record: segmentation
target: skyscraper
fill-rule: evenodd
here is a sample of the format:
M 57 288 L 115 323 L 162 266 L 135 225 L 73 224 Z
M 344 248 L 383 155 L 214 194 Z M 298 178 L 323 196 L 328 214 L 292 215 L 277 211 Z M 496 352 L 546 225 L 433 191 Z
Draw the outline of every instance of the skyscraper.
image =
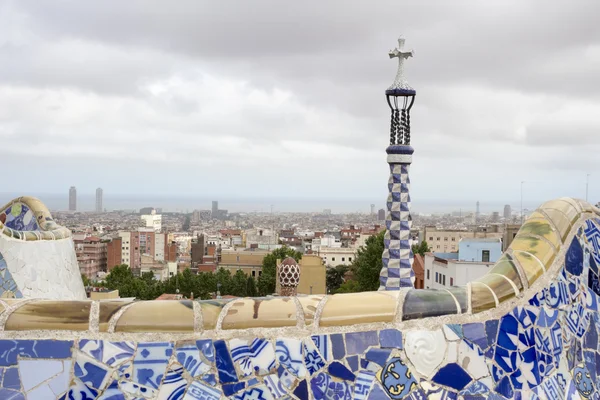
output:
M 219 208 L 218 207 L 218 201 L 212 201 L 212 213 L 213 217 L 216 217 L 218 213 Z
M 511 206 L 508 204 L 504 206 L 504 210 L 503 217 L 506 219 L 510 219 L 510 218 L 512 214 Z
M 371 207 L 371 211 L 370 213 L 372 217 L 375 213 L 375 204 L 371 204 L 370 207 Z
M 475 222 L 477 223 L 480 219 L 480 202 L 478 201 L 477 200 L 476 205 Z
M 69 190 L 69 211 L 76 211 L 77 207 L 77 191 L 75 186 L 71 186 Z
M 103 189 L 101 188 L 97 188 L 96 191 L 96 205 L 95 210 L 98 214 L 99 213 L 103 211 Z

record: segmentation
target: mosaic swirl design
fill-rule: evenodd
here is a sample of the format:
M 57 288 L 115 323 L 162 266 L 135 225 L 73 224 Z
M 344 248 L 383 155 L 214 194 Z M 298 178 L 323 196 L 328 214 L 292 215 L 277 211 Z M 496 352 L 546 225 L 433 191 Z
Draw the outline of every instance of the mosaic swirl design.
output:
M 0 232 L 9 237 L 16 239 L 29 241 L 42 240 L 53 240 L 71 237 L 71 231 L 68 229 L 57 224 L 53 219 L 49 211 L 41 201 L 32 197 L 20 197 L 13 200 L 0 209 Z

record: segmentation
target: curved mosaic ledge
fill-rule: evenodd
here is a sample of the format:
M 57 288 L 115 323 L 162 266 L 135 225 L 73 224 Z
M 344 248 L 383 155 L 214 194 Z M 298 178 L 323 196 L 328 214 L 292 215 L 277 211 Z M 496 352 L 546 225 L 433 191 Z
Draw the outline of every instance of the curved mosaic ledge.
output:
M 0 209 L 0 232 L 5 235 L 12 238 L 28 241 L 62 239 L 71 237 L 71 231 L 65 227 L 58 225 L 53 219 L 48 209 L 38 198 L 25 196 L 14 199 Z
M 600 347 L 598 343 L 600 286 L 600 211 L 584 202 L 566 199 L 547 202 L 524 224 L 509 249 L 487 275 L 463 287 L 440 290 L 411 290 L 286 298 L 251 298 L 226 301 L 176 301 L 120 302 L 10 300 L 0 301 L 0 368 L 4 368 L 0 398 L 115 399 L 352 399 L 583 399 L 600 398 Z

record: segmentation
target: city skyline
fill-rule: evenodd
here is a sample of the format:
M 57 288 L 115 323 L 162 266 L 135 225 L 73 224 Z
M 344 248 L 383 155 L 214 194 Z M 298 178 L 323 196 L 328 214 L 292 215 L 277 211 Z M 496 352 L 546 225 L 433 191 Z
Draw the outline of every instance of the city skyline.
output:
M 589 201 L 600 198 L 600 166 L 589 157 L 567 158 L 563 154 L 600 150 L 596 132 L 600 124 L 594 116 L 600 102 L 588 83 L 598 80 L 599 27 L 595 19 L 600 3 L 581 8 L 561 3 L 550 9 L 540 2 L 489 4 L 466 0 L 460 8 L 440 1 L 421 5 L 388 2 L 381 7 L 333 2 L 320 6 L 318 14 L 301 4 L 285 5 L 263 0 L 228 13 L 227 4 L 184 1 L 160 24 L 149 23 L 139 5 L 107 1 L 90 5 L 68 0 L 59 11 L 27 1 L 8 1 L 0 14 L 0 34 L 8 45 L 0 47 L 0 110 L 11 110 L 1 117 L 0 134 L 12 140 L 4 159 L 12 165 L 27 157 L 28 167 L 15 169 L 10 191 L 26 194 L 63 192 L 65 185 L 74 184 L 82 194 L 100 187 L 111 193 L 208 195 L 217 198 L 247 195 L 266 196 L 283 191 L 296 197 L 348 197 L 367 193 L 375 200 L 385 197 L 386 165 L 381 163 L 381 150 L 387 142 L 389 117 L 381 93 L 396 69 L 386 56 L 398 34 L 405 34 L 418 55 L 405 66 L 412 85 L 419 88 L 419 105 L 412 114 L 415 155 L 421 161 L 411 168 L 411 194 L 417 208 L 419 199 L 478 199 L 483 202 L 519 198 L 521 181 L 548 182 L 545 187 L 525 187 L 539 200 L 564 196 L 585 198 L 586 174 L 590 173 Z M 132 179 L 126 171 L 141 170 L 148 179 Z M 161 4 L 150 2 L 142 7 L 161 14 Z M 95 15 L 95 24 L 86 24 L 80 15 Z M 554 28 L 559 24 L 574 27 L 566 31 Z M 299 168 L 280 168 L 291 161 Z M 213 27 L 226 25 L 230 28 L 214 32 Z M 277 13 L 277 27 L 273 26 L 272 13 Z M 240 48 L 240 38 L 252 35 Z M 334 29 L 330 17 L 339 17 Z M 106 11 L 120 9 L 116 16 Z M 402 27 L 396 21 L 402 13 Z M 78 54 L 77 60 L 65 55 Z

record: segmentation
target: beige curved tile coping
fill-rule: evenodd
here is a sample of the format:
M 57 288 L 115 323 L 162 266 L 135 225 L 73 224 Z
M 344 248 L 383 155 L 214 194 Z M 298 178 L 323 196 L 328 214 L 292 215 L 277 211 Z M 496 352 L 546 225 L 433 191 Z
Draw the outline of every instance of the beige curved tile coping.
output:
M 203 331 L 257 328 L 302 327 L 313 329 L 368 323 L 388 323 L 396 321 L 401 291 L 381 291 L 345 294 L 304 296 L 294 298 L 247 298 L 200 301 L 102 301 L 97 303 L 98 311 L 95 321 L 90 322 L 91 301 L 66 301 L 3 299 L 0 307 L 5 331 L 42 330 L 60 330 L 85 331 L 96 326 L 100 333 L 109 332 L 113 325 L 115 332 L 160 332 L 187 333 Z M 599 209 L 583 201 L 565 198 L 546 202 L 525 221 L 506 253 L 499 259 L 487 274 L 467 285 L 468 296 L 464 295 L 470 302 L 470 312 L 474 314 L 491 309 L 520 295 L 552 267 L 564 242 L 584 213 L 600 215 Z M 13 231 L 2 225 L 2 231 L 26 240 L 64 237 L 59 229 L 49 231 L 23 232 Z M 27 204 L 44 218 L 50 215 L 38 199 L 20 198 L 13 201 L 21 201 Z M 424 300 L 420 307 L 435 307 L 436 296 L 416 296 Z M 412 290 L 411 294 L 428 292 Z M 54 222 L 49 220 L 46 226 L 51 227 Z M 194 324 L 195 319 L 203 324 Z
M 232 301 L 233 304 L 229 307 L 223 319 L 221 328 L 225 330 L 234 329 L 242 329 L 262 327 L 275 327 L 296 326 L 297 322 L 297 309 L 295 301 L 291 298 L 240 298 Z
M 136 302 L 124 312 L 118 320 L 115 327 L 115 332 L 194 332 L 194 324 L 193 301 L 189 300 L 165 300 L 163 301 L 148 301 Z
M 89 316 L 91 305 L 91 301 L 67 301 L 40 300 L 24 304 L 10 314 L 4 326 L 4 330 L 9 331 L 40 330 L 62 330 L 85 331 L 89 329 Z
M 383 322 L 393 322 L 395 315 L 397 306 L 399 291 L 381 291 L 377 292 L 369 292 L 342 294 L 337 294 L 328 296 L 318 325 L 324 327 L 333 326 L 350 325 L 362 323 Z

